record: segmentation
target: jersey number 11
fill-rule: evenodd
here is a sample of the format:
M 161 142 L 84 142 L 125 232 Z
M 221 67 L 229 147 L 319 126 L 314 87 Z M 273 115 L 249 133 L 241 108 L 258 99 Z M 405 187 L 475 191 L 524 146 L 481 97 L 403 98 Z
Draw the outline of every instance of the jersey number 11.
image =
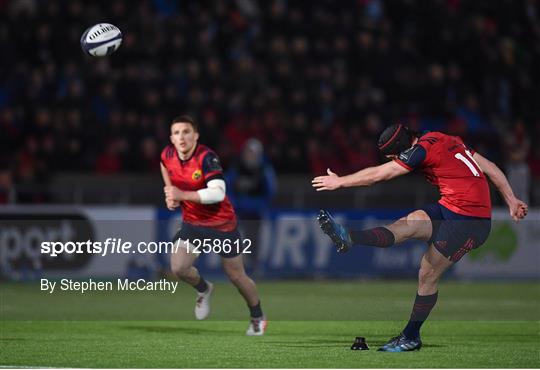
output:
M 474 159 L 471 154 L 468 150 L 465 150 L 466 155 L 470 158 L 471 161 L 467 158 L 461 153 L 457 153 L 455 154 L 455 158 L 463 162 L 470 170 L 475 177 L 480 177 L 479 166 L 477 162 Z

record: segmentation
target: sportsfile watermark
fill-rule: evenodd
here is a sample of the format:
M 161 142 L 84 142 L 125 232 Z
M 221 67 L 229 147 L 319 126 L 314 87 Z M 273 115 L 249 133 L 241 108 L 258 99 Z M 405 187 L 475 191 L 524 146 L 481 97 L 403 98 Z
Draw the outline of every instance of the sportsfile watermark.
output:
M 136 242 L 126 241 L 121 238 L 110 237 L 102 241 L 93 241 L 89 239 L 85 241 L 45 241 L 40 243 L 40 253 L 47 256 L 54 257 L 64 254 L 93 254 L 103 256 L 110 254 L 129 254 L 133 253 L 146 254 L 177 253 L 180 248 L 184 248 L 189 253 L 196 254 L 221 253 L 252 254 L 252 241 L 246 238 L 242 239 L 216 239 L 208 238 L 179 240 L 175 242 L 167 241 L 142 241 Z
M 109 237 L 103 241 L 93 241 L 89 239 L 85 241 L 67 241 L 63 242 L 57 241 L 45 241 L 40 244 L 40 253 L 52 257 L 56 257 L 62 254 L 82 254 L 86 253 L 104 256 L 111 254 L 143 253 L 176 252 L 179 246 L 171 242 L 138 242 L 134 249 L 133 242 L 128 241 L 124 241 L 120 238 Z

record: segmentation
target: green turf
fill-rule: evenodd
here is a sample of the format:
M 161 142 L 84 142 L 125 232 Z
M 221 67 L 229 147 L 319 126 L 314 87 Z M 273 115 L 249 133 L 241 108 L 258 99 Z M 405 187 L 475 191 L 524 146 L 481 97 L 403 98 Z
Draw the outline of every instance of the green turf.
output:
M 444 283 L 441 288 L 439 302 L 423 332 L 424 347 L 420 352 L 397 354 L 381 353 L 373 350 L 399 331 L 409 313 L 415 289 L 413 282 L 333 282 L 277 282 L 260 284 L 263 306 L 270 319 L 267 336 L 259 338 L 250 338 L 243 335 L 247 325 L 245 305 L 234 289 L 228 284 L 218 284 L 213 302 L 213 310 L 211 320 L 199 322 L 192 319 L 193 291 L 184 286 L 173 297 L 166 294 L 70 294 L 48 295 L 41 293 L 35 285 L 1 284 L 0 366 L 113 367 L 238 367 L 242 368 L 285 367 L 345 368 L 358 367 L 540 367 L 540 288 L 538 283 L 486 284 Z M 366 337 L 371 351 L 351 351 L 349 347 L 356 335 Z

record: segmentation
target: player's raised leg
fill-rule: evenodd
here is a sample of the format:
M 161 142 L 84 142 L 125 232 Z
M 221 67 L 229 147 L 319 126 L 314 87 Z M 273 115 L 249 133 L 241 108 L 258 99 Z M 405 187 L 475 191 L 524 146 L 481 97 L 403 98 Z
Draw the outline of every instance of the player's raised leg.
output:
M 193 253 L 193 246 L 188 245 L 188 243 L 180 239 L 178 239 L 175 244 L 176 248 L 171 255 L 171 270 L 180 280 L 184 281 L 194 287 L 197 292 L 197 298 L 195 308 L 195 315 L 198 320 L 202 320 L 208 317 L 210 310 L 210 300 L 213 289 L 213 284 L 201 277 L 198 271 L 193 265 L 199 254 Z
M 319 212 L 318 220 L 322 230 L 331 238 L 337 248 L 338 252 L 343 253 L 349 250 L 352 245 L 364 245 L 385 248 L 409 239 L 417 239 L 427 241 L 431 237 L 432 229 L 431 219 L 425 211 L 421 210 L 417 210 L 389 225 L 362 230 L 346 230 L 343 226 L 336 222 L 330 214 L 326 211 Z
M 379 349 L 379 351 L 394 352 L 399 352 L 419 350 L 423 344 L 420 338 L 420 329 L 422 325 L 426 320 L 437 301 L 438 295 L 438 286 L 439 280 L 442 275 L 453 263 L 439 252 L 432 244 L 424 254 L 422 258 L 418 278 L 418 289 L 409 322 L 403 330 L 398 336 L 393 338 L 386 344 Z
M 230 258 L 223 257 L 222 262 L 223 268 L 229 279 L 236 287 L 247 303 L 250 313 L 250 324 L 246 333 L 248 336 L 259 336 L 265 333 L 267 322 L 262 310 L 260 301 L 255 282 L 247 275 L 244 268 L 242 255 L 240 255 Z

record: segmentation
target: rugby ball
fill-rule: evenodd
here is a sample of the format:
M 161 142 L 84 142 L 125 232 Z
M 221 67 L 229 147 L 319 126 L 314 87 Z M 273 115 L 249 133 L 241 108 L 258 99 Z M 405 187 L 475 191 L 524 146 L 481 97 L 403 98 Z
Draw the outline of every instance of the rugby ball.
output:
M 99 23 L 87 29 L 82 36 L 80 42 L 82 50 L 88 55 L 96 57 L 101 57 L 109 55 L 115 52 L 120 46 L 122 42 L 122 33 L 118 27 L 108 23 Z

